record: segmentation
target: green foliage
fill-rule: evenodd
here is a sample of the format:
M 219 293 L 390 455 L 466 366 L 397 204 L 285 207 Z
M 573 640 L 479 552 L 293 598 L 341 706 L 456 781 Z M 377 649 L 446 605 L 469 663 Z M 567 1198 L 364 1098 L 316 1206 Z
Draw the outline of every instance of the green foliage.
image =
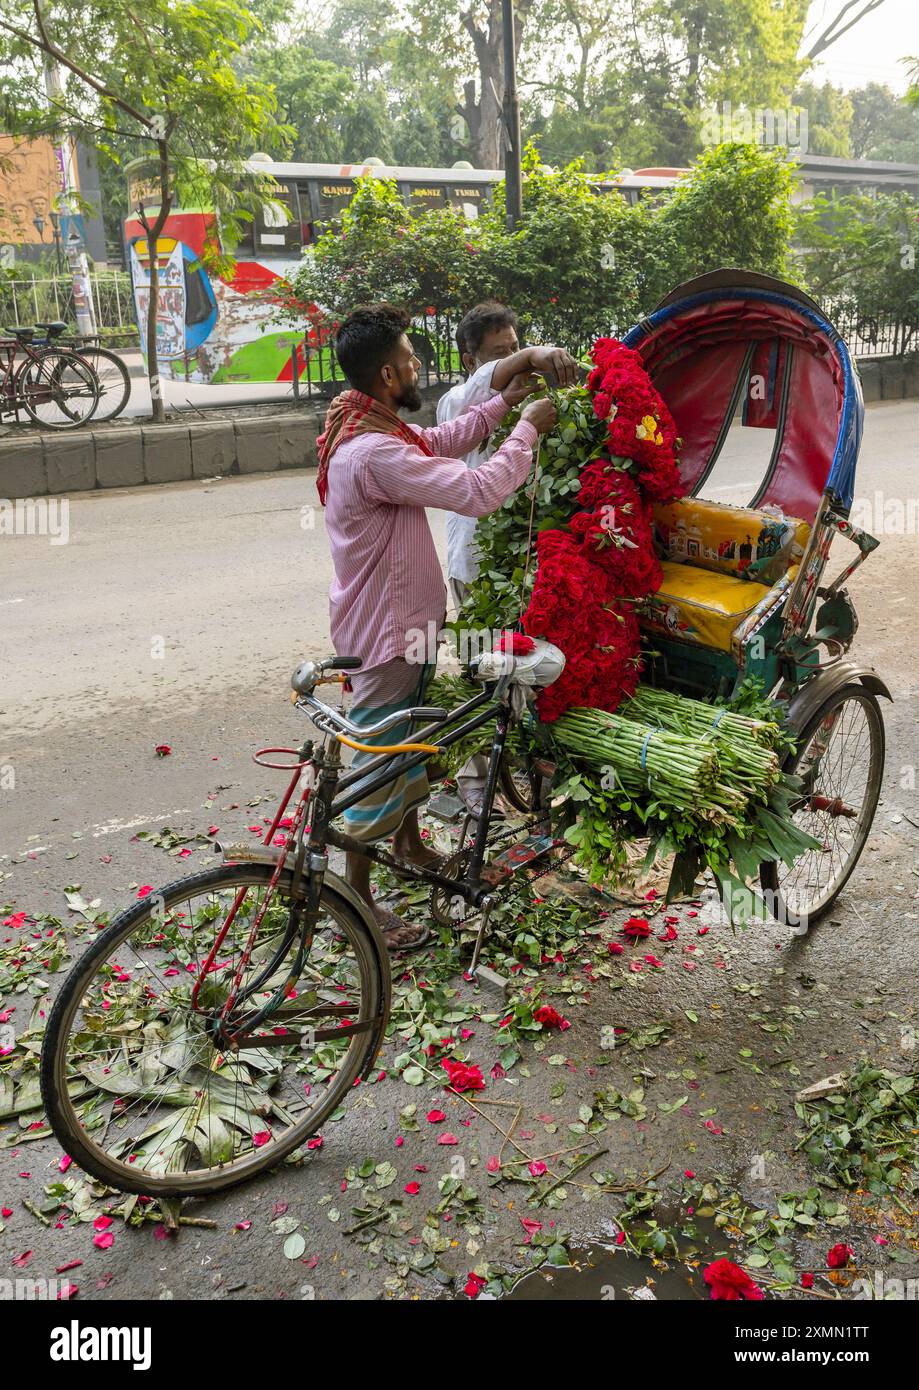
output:
M 454 316 L 463 313 L 475 276 L 472 263 L 483 241 L 483 229 L 451 209 L 414 213 L 405 206 L 393 181 L 370 177 L 358 181 L 357 193 L 333 228 L 320 238 L 312 255 L 306 257 L 292 282 L 296 303 L 319 302 L 332 316 L 345 314 L 357 304 L 383 300 L 405 304 L 413 313 L 423 313 L 429 306 Z
M 834 197 L 822 194 L 796 212 L 796 240 L 804 249 L 797 254 L 803 279 L 814 296 L 847 307 L 857 306 L 862 315 L 889 315 L 904 323 L 919 324 L 919 276 L 916 269 L 916 249 L 919 242 L 919 201 L 905 193 L 871 195 L 855 193 Z
M 677 247 L 682 270 L 695 275 L 727 265 L 780 276 L 785 275 L 792 220 L 790 208 L 792 173 L 784 151 L 729 142 L 706 151 L 696 163 L 691 177 L 679 182 L 665 213 L 666 225 Z
M 798 1102 L 794 1109 L 805 1126 L 804 1147 L 808 1159 L 814 1168 L 827 1174 L 833 1185 L 851 1189 L 865 1188 L 879 1196 L 900 1190 L 907 1198 L 914 1198 L 918 1180 L 915 1137 L 919 1115 L 918 1075 L 901 1075 L 873 1065 L 864 1057 L 840 1091 L 814 1103 Z
M 146 0 L 142 23 L 127 0 L 44 0 L 39 27 L 31 0 L 9 0 L 0 19 L 0 101 L 5 129 L 17 134 L 78 135 L 115 163 L 140 152 L 157 159 L 157 178 L 163 172 L 167 188 L 185 196 L 201 182 L 200 157 L 211 160 L 214 195 L 229 241 L 263 199 L 252 183 L 240 193 L 244 160 L 256 149 L 283 152 L 290 133 L 277 121 L 274 91 L 261 81 L 245 81 L 236 70 L 240 53 L 259 25 L 250 11 L 238 0 Z M 49 42 L 59 55 L 60 95 L 55 101 L 45 97 L 44 64 Z
M 494 205 L 475 222 L 466 222 L 451 210 L 408 211 L 391 183 L 376 179 L 362 181 L 348 210 L 317 244 L 294 279 L 294 306 L 318 302 L 333 316 L 344 314 L 358 303 L 386 299 L 402 303 L 417 315 L 432 307 L 456 319 L 478 300 L 494 296 L 516 307 L 526 340 L 559 343 L 581 352 L 599 335 L 625 330 L 678 282 L 717 265 L 732 264 L 779 275 L 786 267 L 791 175 L 781 155 L 753 146 L 729 145 L 707 152 L 673 195 L 630 205 L 617 194 L 599 195 L 578 161 L 557 172 L 542 167 L 533 148 L 526 150 L 522 225 L 512 234 L 505 229 L 503 184 L 495 190 Z
M 588 391 L 583 387 L 578 386 L 548 392 L 558 409 L 558 421 L 554 429 L 540 439 L 538 470 L 494 512 L 478 520 L 475 540 L 488 560 L 471 585 L 462 613 L 463 624 L 473 629 L 490 632 L 513 627 L 528 604 L 536 569 L 535 537 L 540 531 L 565 526 L 575 510 L 580 470 L 601 452 L 607 424 L 596 417 Z M 520 408 L 511 412 L 495 435 L 495 446 L 499 445 L 518 421 Z M 531 510 L 534 514 L 534 539 L 529 564 L 528 582 L 524 589 Z

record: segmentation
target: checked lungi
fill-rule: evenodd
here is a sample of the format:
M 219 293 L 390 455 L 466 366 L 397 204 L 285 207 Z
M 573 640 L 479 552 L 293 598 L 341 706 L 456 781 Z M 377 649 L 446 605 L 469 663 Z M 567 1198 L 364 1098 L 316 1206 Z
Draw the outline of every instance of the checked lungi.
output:
M 354 672 L 350 678 L 354 696 L 349 718 L 360 727 L 370 726 L 396 711 L 423 704 L 424 692 L 434 670 L 433 662 L 421 666 L 397 658 L 373 669 Z M 429 793 L 428 777 L 424 765 L 419 765 L 404 772 L 344 812 L 344 828 L 349 835 L 366 843 L 388 837 L 397 831 L 408 811 L 427 800 Z M 379 734 L 361 738 L 362 742 L 384 746 L 413 740 L 413 725 L 405 719 Z M 359 769 L 377 755 L 355 751 L 352 758 L 351 769 Z M 392 768 L 397 770 L 404 757 L 393 761 Z M 361 789 L 359 781 L 349 792 Z

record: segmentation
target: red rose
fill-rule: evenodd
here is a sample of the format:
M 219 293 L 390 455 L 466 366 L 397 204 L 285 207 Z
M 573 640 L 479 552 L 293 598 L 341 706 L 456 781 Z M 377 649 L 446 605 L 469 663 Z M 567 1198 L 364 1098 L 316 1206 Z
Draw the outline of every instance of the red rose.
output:
M 854 1252 L 851 1247 L 843 1243 L 839 1243 L 830 1249 L 827 1255 L 827 1264 L 829 1268 L 833 1269 L 845 1267 L 853 1256 Z
M 563 1031 L 570 1027 L 570 1022 L 564 1018 L 550 1005 L 542 1005 L 535 1011 L 533 1016 L 535 1021 L 541 1024 L 547 1029 L 556 1028 Z
M 442 1065 L 449 1075 L 449 1087 L 458 1093 L 468 1090 L 480 1090 L 485 1088 L 485 1083 L 480 1069 L 476 1066 L 445 1058 L 442 1061 Z
M 502 632 L 498 645 L 498 649 L 503 652 L 510 652 L 515 655 L 523 655 L 531 652 L 535 649 L 535 644 L 532 638 L 523 633 L 515 632 Z
M 726 1258 L 722 1258 L 706 1268 L 704 1278 L 711 1291 L 711 1300 L 763 1300 L 764 1296 L 763 1292 L 741 1268 Z
M 647 920 L 633 917 L 626 921 L 622 928 L 623 934 L 625 934 L 633 939 L 638 939 L 646 937 L 651 934 L 651 928 Z

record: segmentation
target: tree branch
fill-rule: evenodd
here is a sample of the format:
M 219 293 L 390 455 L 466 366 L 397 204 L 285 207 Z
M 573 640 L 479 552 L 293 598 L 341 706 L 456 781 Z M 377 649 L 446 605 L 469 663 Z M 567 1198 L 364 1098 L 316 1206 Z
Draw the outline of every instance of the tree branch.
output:
M 818 37 L 806 55 L 809 60 L 813 60 L 832 45 L 846 32 L 868 14 L 883 4 L 885 0 L 845 0 L 837 14 Z M 864 4 L 864 8 L 845 24 L 838 28 L 846 14 L 860 4 Z

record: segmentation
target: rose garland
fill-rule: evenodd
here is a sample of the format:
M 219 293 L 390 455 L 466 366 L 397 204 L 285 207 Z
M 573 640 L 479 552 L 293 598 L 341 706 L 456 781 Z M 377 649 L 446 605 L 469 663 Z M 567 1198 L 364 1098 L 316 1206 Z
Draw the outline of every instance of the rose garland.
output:
M 522 620 L 525 632 L 551 641 L 565 653 L 567 667 L 558 681 L 540 693 L 537 702 L 541 719 L 551 721 L 576 704 L 614 712 L 623 698 L 634 694 L 640 675 L 640 635 L 634 604 L 659 588 L 663 574 L 652 543 L 652 501 L 669 500 L 683 494 L 675 452 L 679 444 L 675 423 L 643 367 L 639 354 L 610 337 L 596 340 L 591 355 L 594 365 L 587 382 L 596 417 L 607 422 L 605 452 L 581 469 L 577 498 L 578 508 L 564 527 L 540 531 L 536 542 L 537 570 L 531 600 Z

